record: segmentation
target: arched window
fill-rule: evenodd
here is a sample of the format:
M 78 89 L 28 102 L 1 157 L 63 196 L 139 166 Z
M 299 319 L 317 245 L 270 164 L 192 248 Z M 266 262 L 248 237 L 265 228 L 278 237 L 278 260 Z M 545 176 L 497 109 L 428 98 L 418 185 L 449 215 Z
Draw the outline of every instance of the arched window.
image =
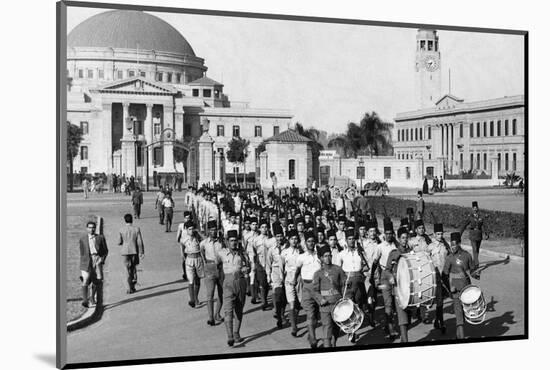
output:
M 293 159 L 289 160 L 289 180 L 295 180 L 295 161 L 296 160 Z

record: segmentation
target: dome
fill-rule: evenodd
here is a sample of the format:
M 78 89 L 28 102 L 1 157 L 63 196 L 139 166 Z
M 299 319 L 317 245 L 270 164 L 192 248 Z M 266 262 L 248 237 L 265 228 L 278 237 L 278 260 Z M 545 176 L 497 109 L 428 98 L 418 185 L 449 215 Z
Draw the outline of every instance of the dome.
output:
M 195 56 L 193 49 L 184 37 L 172 26 L 158 17 L 140 11 L 114 10 L 95 15 L 87 19 L 75 27 L 68 35 L 67 47 L 104 47 L 121 48 L 151 50 L 184 54 Z

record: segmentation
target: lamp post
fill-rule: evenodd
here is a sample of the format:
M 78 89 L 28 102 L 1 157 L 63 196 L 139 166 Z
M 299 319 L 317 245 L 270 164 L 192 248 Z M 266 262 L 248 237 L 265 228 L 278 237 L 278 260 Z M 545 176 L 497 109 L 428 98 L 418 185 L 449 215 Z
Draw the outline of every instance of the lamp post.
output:
M 359 164 L 358 171 L 360 182 L 360 190 L 363 190 L 362 185 L 363 178 L 365 177 L 365 173 L 364 162 L 362 158 L 360 158 L 358 164 Z

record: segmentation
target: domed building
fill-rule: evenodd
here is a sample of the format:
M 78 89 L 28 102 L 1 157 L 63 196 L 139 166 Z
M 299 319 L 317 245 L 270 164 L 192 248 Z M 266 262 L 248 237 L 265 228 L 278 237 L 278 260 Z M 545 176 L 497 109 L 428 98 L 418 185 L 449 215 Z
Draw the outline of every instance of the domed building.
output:
M 81 127 L 84 134 L 79 154 L 72 163 L 77 172 L 115 174 L 151 179 L 156 174 L 183 174 L 187 183 L 215 181 L 222 178 L 225 172 L 254 172 L 258 163 L 259 153 L 250 156 L 242 167 L 223 162 L 223 158 L 232 137 L 239 136 L 250 141 L 249 153 L 255 153 L 257 147 L 263 140 L 287 129 L 292 116 L 288 110 L 252 109 L 246 104 L 232 104 L 223 91 L 224 85 L 207 77 L 205 61 L 196 55 L 190 43 L 172 26 L 160 18 L 140 11 L 114 10 L 92 16 L 75 27 L 67 36 L 67 60 L 68 90 L 67 113 L 68 121 Z M 174 161 L 174 145 L 184 151 L 186 160 L 178 164 Z M 211 147 L 213 153 L 205 159 L 200 148 Z

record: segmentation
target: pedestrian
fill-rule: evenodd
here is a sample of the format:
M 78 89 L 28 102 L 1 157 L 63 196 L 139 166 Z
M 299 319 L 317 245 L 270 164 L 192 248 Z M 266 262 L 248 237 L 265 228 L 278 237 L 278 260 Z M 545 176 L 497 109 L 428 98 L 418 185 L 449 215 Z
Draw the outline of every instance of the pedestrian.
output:
M 422 190 L 423 194 L 429 194 L 429 187 L 427 177 L 424 177 L 423 188 Z
M 479 212 L 478 202 L 473 200 L 472 205 L 472 213 L 469 214 L 462 227 L 460 230 L 461 235 L 468 226 L 469 230 L 469 237 L 471 244 L 472 248 L 474 265 L 474 269 L 477 269 L 479 266 L 479 253 L 481 245 L 483 233 L 483 219 Z
M 121 252 L 126 270 L 125 269 L 126 276 L 127 288 L 126 293 L 131 294 L 135 292 L 135 286 L 137 283 L 137 266 L 144 257 L 144 246 L 140 228 L 132 225 L 133 221 L 133 218 L 131 214 L 126 214 L 124 217 L 125 225 L 119 230 L 118 245 L 122 245 Z
M 116 193 L 117 193 L 119 184 L 118 181 L 119 180 L 117 175 L 115 174 L 111 175 L 113 176 L 112 180 L 113 184 L 113 192 Z
M 159 187 L 159 190 L 156 195 L 155 205 L 155 209 L 157 209 L 159 213 L 159 224 L 163 225 L 164 223 L 164 209 L 162 203 L 163 199 L 165 198 L 165 194 L 162 188 L 163 187 Z
M 434 328 L 440 330 L 442 334 L 445 334 L 446 329 L 443 317 L 443 307 L 444 301 L 443 286 L 442 273 L 446 258 L 450 251 L 450 247 L 443 236 L 444 231 L 442 223 L 436 223 L 434 226 L 434 241 L 429 245 L 427 250 L 435 267 L 436 279 L 435 302 L 436 308 L 434 324 Z
M 188 291 L 190 299 L 188 303 L 193 308 L 200 304 L 198 297 L 200 288 L 200 281 L 204 276 L 204 263 L 200 251 L 200 240 L 198 235 L 195 231 L 195 225 L 193 221 L 189 221 L 184 224 L 187 236 L 185 238 L 181 238 L 186 259 L 185 260 L 186 275 L 189 282 Z
M 89 186 L 89 182 L 87 178 L 88 177 L 84 177 L 84 178 L 82 182 L 82 187 L 84 194 L 84 199 L 88 199 Z
M 329 246 L 325 245 L 319 249 L 317 253 L 321 263 L 321 269 L 316 271 L 313 276 L 313 289 L 314 296 L 319 306 L 320 315 L 323 331 L 323 344 L 325 348 L 330 347 L 335 347 L 339 332 L 338 326 L 334 323 L 331 313 L 336 304 L 342 297 L 346 279 L 344 271 L 338 266 L 332 264 L 333 257 Z
M 208 315 L 208 319 L 207 324 L 211 326 L 216 325 L 216 321 L 221 322 L 223 319 L 220 314 L 223 302 L 223 290 L 222 286 L 223 278 L 223 271 L 217 258 L 217 254 L 221 251 L 222 245 L 220 241 L 217 226 L 217 222 L 214 220 L 210 220 L 207 225 L 209 234 L 207 238 L 200 242 L 200 250 L 204 263 L 205 276 L 204 277 L 204 284 L 206 288 L 206 295 Z M 215 314 L 214 313 L 214 294 L 217 288 L 217 300 Z
M 132 202 L 134 212 L 134 216 L 138 219 L 140 219 L 141 211 L 141 207 L 143 203 L 143 194 L 138 186 L 137 186 L 132 194 L 131 202 Z
M 103 280 L 103 267 L 108 254 L 108 249 L 106 241 L 103 235 L 98 235 L 95 233 L 96 229 L 96 223 L 90 220 L 87 224 L 87 235 L 82 236 L 79 241 L 80 258 L 80 262 L 82 297 L 82 306 L 89 307 L 90 303 L 95 304 L 96 300 L 96 293 L 102 284 Z M 91 299 L 89 299 L 90 294 L 89 289 L 90 283 L 92 287 L 91 292 Z
M 434 176 L 432 185 L 432 189 L 434 193 L 438 192 L 438 181 L 437 176 Z
M 218 260 L 222 265 L 224 277 L 223 286 L 223 295 L 225 318 L 224 320 L 227 334 L 227 344 L 231 347 L 235 344 L 243 341 L 240 335 L 240 330 L 242 322 L 247 288 L 246 276 L 249 271 L 249 263 L 244 253 L 240 250 L 237 242 L 238 236 L 238 232 L 231 229 L 228 233 L 228 248 L 221 249 L 218 253 Z
M 172 199 L 171 192 L 167 192 L 165 195 L 164 199 L 162 200 L 161 204 L 163 208 L 165 217 L 164 223 L 166 227 L 165 231 L 167 232 L 171 232 L 171 230 L 173 215 L 175 204 L 174 200 Z
M 443 176 L 440 176 L 439 183 L 439 189 L 442 193 L 444 190 L 444 183 Z
M 424 216 L 425 206 L 425 202 L 423 198 L 423 192 L 419 190 L 417 193 L 416 210 L 416 219 L 419 220 L 423 220 Z
M 471 284 L 470 275 L 477 280 L 480 276 L 474 273 L 475 267 L 471 255 L 466 251 L 461 248 L 461 232 L 452 232 L 451 239 L 450 254 L 446 257 L 443 269 L 443 281 L 448 282 L 448 289 L 453 300 L 453 307 L 456 320 L 456 339 L 464 339 L 464 314 L 462 304 L 460 300 L 460 294 L 463 288 Z

